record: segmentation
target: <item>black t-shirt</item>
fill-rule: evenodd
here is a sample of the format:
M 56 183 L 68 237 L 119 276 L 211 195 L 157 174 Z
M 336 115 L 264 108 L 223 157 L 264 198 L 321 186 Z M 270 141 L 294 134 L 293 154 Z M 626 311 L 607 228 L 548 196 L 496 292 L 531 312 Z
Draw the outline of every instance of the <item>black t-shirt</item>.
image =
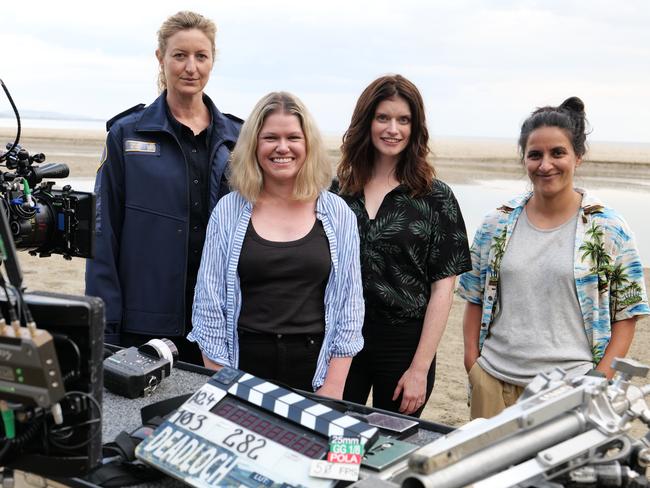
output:
M 446 277 L 458 275 L 471 269 L 471 260 L 465 225 L 458 203 L 451 189 L 443 182 L 434 179 L 431 191 L 422 197 L 411 197 L 406 186 L 400 185 L 386 195 L 374 220 L 370 219 L 366 210 L 364 195 L 342 195 L 357 217 L 360 239 L 361 264 L 366 312 L 366 323 L 374 323 L 378 325 L 397 326 L 422 324 L 430 296 L 431 283 Z
M 329 244 L 321 220 L 317 220 L 310 232 L 302 238 L 294 241 L 284 242 L 269 241 L 259 236 L 250 222 L 242 246 L 238 267 L 242 296 L 242 304 L 238 324 L 239 329 L 261 333 L 284 334 L 323 334 L 325 324 L 325 312 L 324 297 L 331 266 Z

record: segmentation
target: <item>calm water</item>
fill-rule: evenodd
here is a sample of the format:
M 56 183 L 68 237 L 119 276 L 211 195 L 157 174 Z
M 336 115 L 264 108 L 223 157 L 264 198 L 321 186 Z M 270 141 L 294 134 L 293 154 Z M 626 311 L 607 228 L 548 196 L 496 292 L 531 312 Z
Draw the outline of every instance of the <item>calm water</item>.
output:
M 69 129 L 94 130 L 105 131 L 105 121 L 101 120 L 80 120 L 70 119 L 66 120 L 52 119 L 39 119 L 21 118 L 21 124 L 22 128 L 51 129 Z M 0 128 L 16 128 L 16 120 L 13 118 L 0 117 Z
M 527 180 L 507 180 L 487 180 L 475 182 L 468 184 L 450 184 L 460 204 L 466 224 L 470 243 L 476 230 L 487 212 L 500 206 L 516 195 L 526 191 L 528 185 Z M 647 190 L 638 185 L 630 188 L 615 187 L 601 187 L 589 191 L 597 196 L 603 201 L 623 215 L 634 233 L 644 266 L 650 268 L 650 228 L 647 215 L 650 210 L 650 185 Z M 70 184 L 75 190 L 84 191 L 92 191 L 94 180 L 90 178 L 67 178 L 64 184 Z
M 470 184 L 450 184 L 460 204 L 467 227 L 468 235 L 472 239 L 477 228 L 481 223 L 486 213 L 493 209 L 497 208 L 513 197 L 528 190 L 528 180 L 488 180 Z M 599 187 L 591 190 L 591 186 L 586 185 L 588 191 L 619 212 L 625 219 L 634 233 L 644 267 L 650 267 L 650 226 L 648 226 L 648 213 L 650 209 L 650 186 L 647 190 L 641 186 L 619 187 Z

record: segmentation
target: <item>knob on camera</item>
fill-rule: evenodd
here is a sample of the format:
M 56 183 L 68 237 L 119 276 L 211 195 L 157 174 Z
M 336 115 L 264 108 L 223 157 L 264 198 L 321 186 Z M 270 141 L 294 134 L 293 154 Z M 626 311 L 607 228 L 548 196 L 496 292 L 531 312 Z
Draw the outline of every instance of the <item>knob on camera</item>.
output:
M 178 350 L 172 341 L 165 338 L 153 339 L 138 347 L 130 347 L 119 351 L 104 360 L 104 383 L 106 388 L 112 392 L 128 398 L 134 398 L 151 395 L 157 388 L 161 381 L 171 373 L 171 369 L 178 357 Z

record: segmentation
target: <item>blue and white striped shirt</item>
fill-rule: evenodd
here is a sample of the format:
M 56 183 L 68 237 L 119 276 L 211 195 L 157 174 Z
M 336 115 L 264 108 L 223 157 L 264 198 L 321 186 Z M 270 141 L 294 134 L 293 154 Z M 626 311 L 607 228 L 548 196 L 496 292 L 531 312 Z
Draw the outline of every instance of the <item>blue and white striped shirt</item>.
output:
M 241 249 L 253 208 L 252 204 L 237 192 L 232 192 L 221 199 L 213 211 L 209 223 L 195 293 L 192 322 L 193 328 L 187 339 L 197 343 L 205 356 L 216 363 L 237 368 L 239 360 L 239 351 L 237 327 L 241 306 L 241 293 L 239 276 L 237 271 Z M 333 193 L 322 191 L 316 203 L 316 217 L 321 221 L 329 243 L 332 264 L 325 292 L 325 335 L 312 384 L 314 390 L 322 386 L 325 380 L 331 357 L 353 357 L 363 348 L 362 328 L 364 316 L 364 307 L 359 256 L 359 240 L 356 217 L 344 201 Z

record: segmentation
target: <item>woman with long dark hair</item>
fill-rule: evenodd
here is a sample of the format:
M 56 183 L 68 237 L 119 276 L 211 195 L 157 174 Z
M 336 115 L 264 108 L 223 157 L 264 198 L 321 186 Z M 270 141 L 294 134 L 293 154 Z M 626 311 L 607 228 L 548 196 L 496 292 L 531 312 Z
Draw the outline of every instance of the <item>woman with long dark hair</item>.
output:
M 363 330 L 365 342 L 364 350 L 354 358 L 347 381 L 344 398 L 359 403 L 365 403 L 372 387 L 374 407 L 419 416 L 432 391 L 435 377 L 435 355 L 446 324 L 451 304 L 456 276 L 470 268 L 470 258 L 464 222 L 457 202 L 450 188 L 435 177 L 435 171 L 429 160 L 429 139 L 422 97 L 413 83 L 399 75 L 388 75 L 373 81 L 362 93 L 356 105 L 350 125 L 343 138 L 342 157 L 338 167 L 339 194 L 347 201 L 357 217 L 361 242 L 361 261 L 366 313 Z

